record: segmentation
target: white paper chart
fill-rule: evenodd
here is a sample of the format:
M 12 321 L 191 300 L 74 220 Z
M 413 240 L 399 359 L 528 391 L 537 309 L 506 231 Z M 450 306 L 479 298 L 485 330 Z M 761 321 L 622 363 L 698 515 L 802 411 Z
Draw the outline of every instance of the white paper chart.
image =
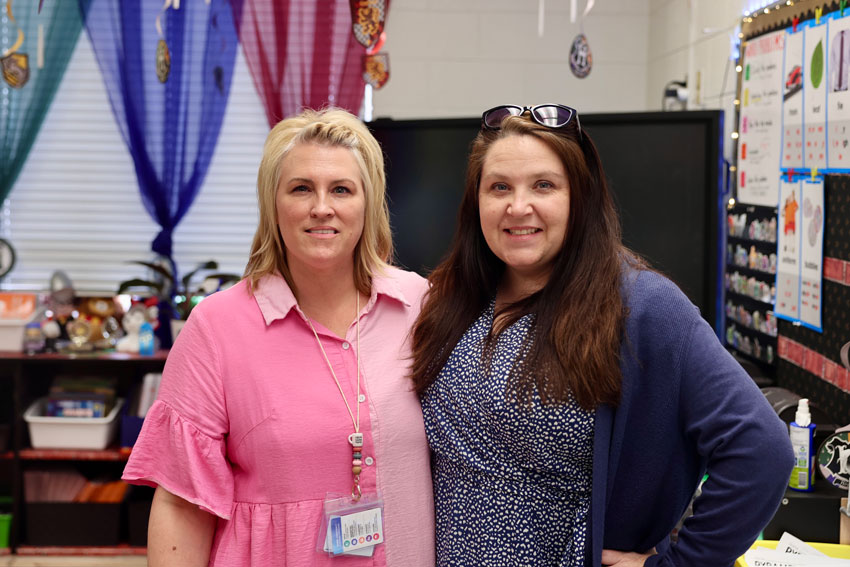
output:
M 803 168 L 803 37 L 802 29 L 786 36 L 783 76 L 783 115 L 782 168 Z
M 805 123 L 804 138 L 804 164 L 806 168 L 822 170 L 827 167 L 826 134 L 826 99 L 828 78 L 826 71 L 827 36 L 827 22 L 824 18 L 819 25 L 811 26 L 804 29 L 804 119 Z
M 800 234 L 802 213 L 800 209 L 801 191 L 801 184 L 798 177 L 793 183 L 783 179 L 780 184 L 779 196 L 780 200 L 779 207 L 777 250 L 777 278 L 775 314 L 780 317 L 792 320 L 799 320 L 800 280 Z
M 738 149 L 738 198 L 740 202 L 774 207 L 777 203 L 780 171 L 781 145 L 777 142 L 781 139 L 782 101 L 782 79 L 785 32 L 779 31 L 759 37 L 747 42 L 744 51 L 742 96 L 740 113 L 741 119 Z
M 824 186 L 822 177 L 814 181 L 806 180 L 802 182 L 802 219 L 801 230 L 800 301 L 799 321 L 821 331 L 822 283 L 824 216 Z
M 828 43 L 829 47 L 827 108 L 828 128 L 828 167 L 833 170 L 850 170 L 850 87 L 850 38 L 850 16 L 831 20 L 828 24 Z

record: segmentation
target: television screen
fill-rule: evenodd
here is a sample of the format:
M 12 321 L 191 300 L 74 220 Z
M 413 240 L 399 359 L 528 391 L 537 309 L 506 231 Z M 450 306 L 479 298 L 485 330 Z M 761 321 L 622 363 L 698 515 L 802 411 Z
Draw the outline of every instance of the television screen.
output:
M 624 243 L 677 283 L 715 328 L 719 330 L 721 258 L 721 175 L 723 116 L 721 111 L 581 115 L 581 125 L 597 146 L 622 222 Z M 476 119 L 378 120 L 369 125 L 385 152 L 389 202 L 397 261 L 400 265 L 425 275 L 439 263 L 451 242 L 463 188 L 469 146 L 481 125 Z

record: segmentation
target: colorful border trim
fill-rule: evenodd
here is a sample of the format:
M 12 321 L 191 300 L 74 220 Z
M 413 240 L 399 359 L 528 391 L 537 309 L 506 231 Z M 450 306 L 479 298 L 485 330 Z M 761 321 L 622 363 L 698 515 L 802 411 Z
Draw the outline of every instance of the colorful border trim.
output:
M 787 337 L 780 335 L 777 339 L 777 351 L 779 357 L 809 372 L 846 392 L 850 392 L 850 370 L 845 369 L 840 363 L 835 362 L 819 353 Z

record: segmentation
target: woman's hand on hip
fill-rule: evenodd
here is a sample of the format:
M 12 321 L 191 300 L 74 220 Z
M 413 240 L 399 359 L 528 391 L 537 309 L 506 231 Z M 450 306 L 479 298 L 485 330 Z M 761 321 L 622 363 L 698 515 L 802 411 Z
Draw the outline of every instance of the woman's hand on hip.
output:
M 601 559 L 603 565 L 611 567 L 643 567 L 647 558 L 656 554 L 654 549 L 649 552 L 644 554 L 632 552 L 624 552 L 612 550 L 603 550 Z

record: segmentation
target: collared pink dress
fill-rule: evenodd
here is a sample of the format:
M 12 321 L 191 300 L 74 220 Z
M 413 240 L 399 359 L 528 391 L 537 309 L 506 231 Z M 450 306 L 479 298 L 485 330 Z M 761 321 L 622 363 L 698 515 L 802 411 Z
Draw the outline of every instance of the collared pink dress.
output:
M 419 401 L 408 379 L 409 334 L 427 288 L 426 280 L 415 274 L 391 268 L 373 279 L 371 298 L 360 313 L 361 398 L 361 429 L 365 434 L 361 482 L 364 492 L 378 490 L 383 494 L 385 541 L 370 558 L 347 557 L 331 558 L 315 551 L 325 493 L 350 493 L 352 449 L 347 440 L 354 426 L 312 332 L 283 277 L 265 276 L 251 296 L 245 281 L 203 300 L 193 311 L 167 359 L 158 399 L 149 411 L 141 433 L 123 473 L 124 481 L 161 487 L 218 516 L 209 565 L 220 566 L 372 566 L 413 567 L 434 565 L 434 511 L 428 448 Z M 316 330 L 352 409 L 356 412 L 357 327 L 353 322 L 342 339 L 314 321 Z

